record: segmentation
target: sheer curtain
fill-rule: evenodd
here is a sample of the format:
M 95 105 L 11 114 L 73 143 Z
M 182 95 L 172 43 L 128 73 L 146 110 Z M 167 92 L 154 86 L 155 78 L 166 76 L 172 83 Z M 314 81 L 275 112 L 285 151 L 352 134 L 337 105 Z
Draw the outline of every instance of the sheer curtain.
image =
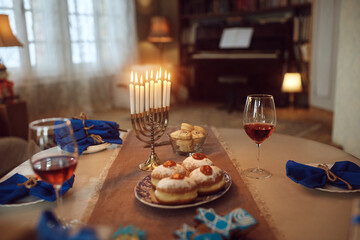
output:
M 21 98 L 27 102 L 30 119 L 49 116 L 61 116 L 70 117 L 83 112 L 90 113 L 96 110 L 110 109 L 112 105 L 112 92 L 115 82 L 115 76 L 134 61 L 137 55 L 136 45 L 137 39 L 135 28 L 135 5 L 133 0 L 118 1 L 104 0 L 0 0 L 0 13 L 8 14 L 12 28 L 15 34 L 23 44 L 23 48 L 9 48 L 4 51 L 0 48 L 0 54 L 10 74 L 9 79 L 15 83 L 15 91 Z

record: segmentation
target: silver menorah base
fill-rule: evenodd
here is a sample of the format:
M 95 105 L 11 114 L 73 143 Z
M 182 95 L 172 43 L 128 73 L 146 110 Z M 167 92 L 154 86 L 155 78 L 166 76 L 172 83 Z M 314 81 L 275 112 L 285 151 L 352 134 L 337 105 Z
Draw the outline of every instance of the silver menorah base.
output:
M 159 158 L 155 152 L 155 142 L 164 134 L 168 124 L 168 119 L 170 107 L 164 107 L 155 109 L 152 108 L 144 113 L 131 114 L 132 127 L 134 131 L 135 136 L 141 141 L 150 145 L 151 147 L 151 152 L 147 160 L 143 163 L 139 165 L 139 168 L 144 171 L 151 171 L 158 166 L 162 164 Z

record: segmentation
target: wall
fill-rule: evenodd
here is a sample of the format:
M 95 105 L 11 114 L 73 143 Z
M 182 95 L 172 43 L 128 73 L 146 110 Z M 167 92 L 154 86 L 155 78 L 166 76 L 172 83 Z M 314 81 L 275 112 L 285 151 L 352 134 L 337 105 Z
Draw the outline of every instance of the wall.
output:
M 342 0 L 341 3 L 340 15 L 339 36 L 337 67 L 334 113 L 333 134 L 333 141 L 338 144 L 342 145 L 345 151 L 359 158 L 360 158 L 360 78 L 360 20 L 360 1 L 356 0 Z

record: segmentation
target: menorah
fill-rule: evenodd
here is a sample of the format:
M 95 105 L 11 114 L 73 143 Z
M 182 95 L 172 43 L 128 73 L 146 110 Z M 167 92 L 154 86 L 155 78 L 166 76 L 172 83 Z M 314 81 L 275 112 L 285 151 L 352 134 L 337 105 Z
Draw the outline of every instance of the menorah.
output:
M 146 161 L 138 166 L 140 169 L 146 171 L 151 171 L 158 166 L 162 164 L 159 158 L 155 152 L 155 142 L 164 134 L 168 124 L 170 105 L 170 92 L 171 88 L 170 75 L 165 70 L 165 76 L 163 80 L 161 78 L 161 67 L 156 76 L 155 80 L 153 77 L 153 71 L 151 71 L 150 80 L 148 77 L 148 72 L 146 72 L 146 76 L 145 83 L 143 83 L 143 76 L 140 77 L 140 83 L 138 80 L 137 73 L 135 73 L 135 83 L 134 80 L 134 75 L 132 71 L 131 76 L 131 82 L 129 86 L 130 96 L 130 108 L 132 128 L 137 139 L 145 143 L 150 145 L 151 149 L 150 155 Z

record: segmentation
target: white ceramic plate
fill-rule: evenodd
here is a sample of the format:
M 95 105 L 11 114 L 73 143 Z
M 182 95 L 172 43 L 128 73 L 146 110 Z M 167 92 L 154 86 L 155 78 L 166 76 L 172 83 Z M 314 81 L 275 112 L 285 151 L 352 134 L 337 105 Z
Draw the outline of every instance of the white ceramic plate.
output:
M 2 182 L 14 175 L 16 173 L 18 173 L 26 176 L 28 176 L 26 177 L 35 175 L 31 167 L 29 160 L 28 160 L 23 163 L 11 171 L 3 177 L 0 180 L 0 182 Z M 10 204 L 0 204 L 0 207 L 17 207 L 29 205 L 34 204 L 45 201 L 45 200 L 39 198 L 34 196 L 28 195 L 30 196 L 28 196 Z
M 104 144 L 92 145 L 88 147 L 87 148 L 82 154 L 87 154 L 94 153 L 105 150 L 107 148 L 112 145 L 110 144 L 112 143 L 102 143 Z
M 360 192 L 360 189 L 356 189 L 350 190 L 341 188 L 328 184 L 327 184 L 321 188 L 314 188 L 321 191 L 329 192 L 340 193 L 347 193 Z M 310 164 L 306 164 L 306 165 L 314 167 L 319 167 L 317 166 L 321 163 L 308 163 Z M 330 168 L 335 164 L 326 164 L 330 170 Z
M 174 205 L 168 205 L 160 204 L 156 199 L 154 195 L 154 191 L 151 184 L 151 176 L 150 174 L 145 177 L 140 181 L 139 181 L 134 190 L 136 198 L 141 202 L 152 207 L 158 208 L 171 209 L 176 209 L 192 207 L 201 205 L 215 200 L 219 198 L 225 194 L 230 188 L 232 182 L 230 177 L 227 172 L 224 172 L 224 176 L 226 184 L 224 188 L 218 192 L 214 194 L 206 195 L 197 197 L 197 199 L 193 202 L 188 204 Z

